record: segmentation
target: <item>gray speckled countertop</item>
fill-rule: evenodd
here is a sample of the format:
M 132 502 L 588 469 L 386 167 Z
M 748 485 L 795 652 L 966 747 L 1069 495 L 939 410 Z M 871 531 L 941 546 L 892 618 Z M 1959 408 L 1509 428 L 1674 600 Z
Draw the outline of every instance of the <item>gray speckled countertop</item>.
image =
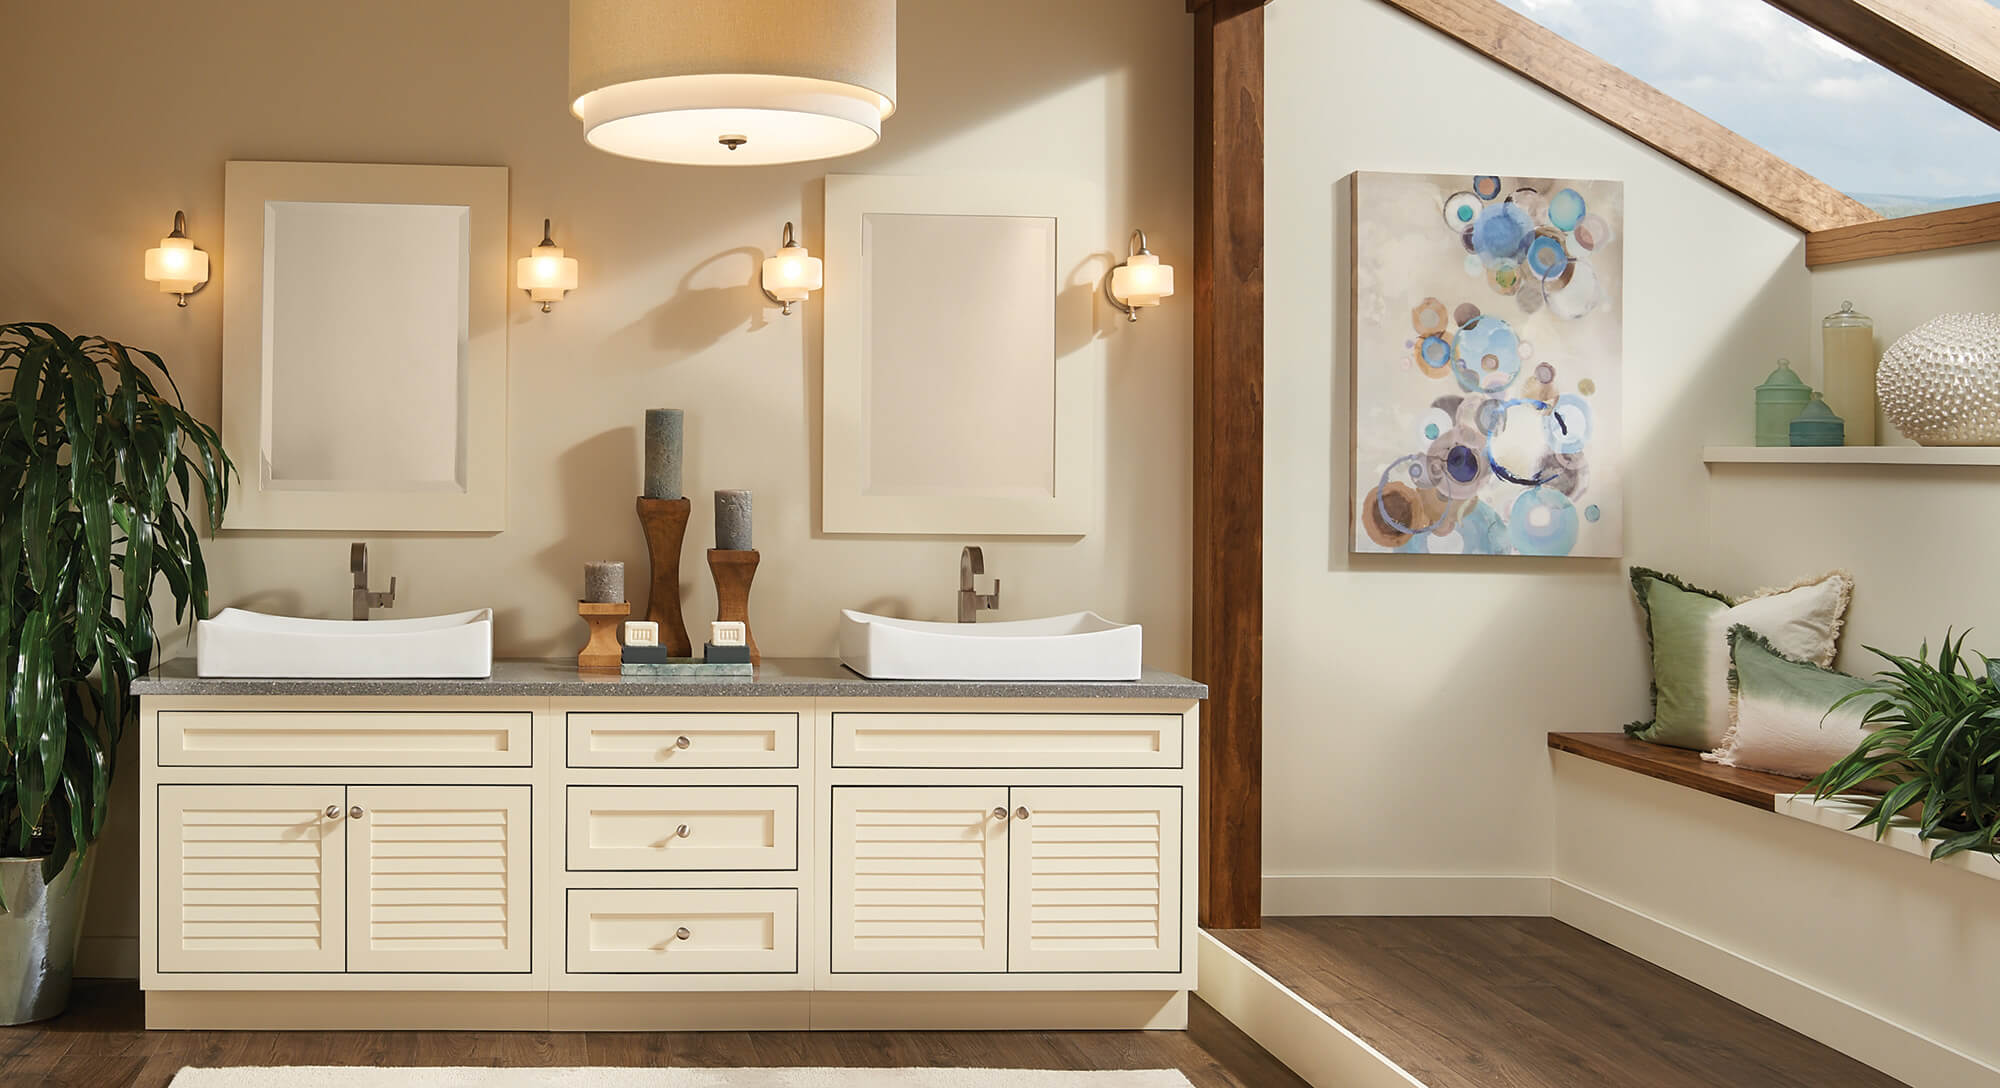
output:
M 1157 699 L 1198 699 L 1207 697 L 1207 686 L 1176 674 L 1146 668 L 1138 681 L 1089 682 L 949 681 L 870 680 L 851 671 L 832 658 L 765 659 L 754 677 L 706 679 L 579 673 L 572 659 L 496 659 L 489 679 L 377 679 L 201 678 L 191 657 L 168 662 L 132 684 L 136 695 L 336 696 L 393 696 L 418 695 L 566 697 L 587 696 L 944 698 Z

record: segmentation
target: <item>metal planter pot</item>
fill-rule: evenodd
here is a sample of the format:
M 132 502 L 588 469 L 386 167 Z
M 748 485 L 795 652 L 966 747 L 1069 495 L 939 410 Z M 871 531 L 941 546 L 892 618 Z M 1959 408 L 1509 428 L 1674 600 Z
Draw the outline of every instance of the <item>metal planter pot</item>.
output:
M 68 1002 L 95 852 L 71 862 L 51 883 L 43 880 L 41 859 L 0 858 L 0 895 L 4 895 L 5 910 L 0 912 L 0 1025 L 14 1025 L 45 1019 L 63 1012 Z

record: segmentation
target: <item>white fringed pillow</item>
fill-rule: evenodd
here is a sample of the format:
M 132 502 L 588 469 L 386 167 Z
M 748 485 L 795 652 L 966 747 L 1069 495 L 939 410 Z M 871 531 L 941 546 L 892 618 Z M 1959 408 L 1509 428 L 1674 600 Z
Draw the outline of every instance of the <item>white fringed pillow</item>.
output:
M 1781 653 L 1770 641 L 1749 628 L 1738 624 L 1728 631 L 1732 665 L 1729 675 L 1732 722 L 1720 746 L 1702 757 L 1716 763 L 1800 778 L 1814 777 L 1854 750 L 1870 732 L 1861 723 L 1873 700 L 1865 695 L 1835 707 L 1843 698 L 1868 687 L 1864 680 Z

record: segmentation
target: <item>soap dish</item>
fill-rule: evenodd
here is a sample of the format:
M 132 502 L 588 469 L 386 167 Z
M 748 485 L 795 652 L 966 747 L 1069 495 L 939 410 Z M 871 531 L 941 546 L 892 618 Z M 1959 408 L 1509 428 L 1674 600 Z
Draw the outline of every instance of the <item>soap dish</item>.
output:
M 755 674 L 755 666 L 749 662 L 733 663 L 707 663 L 695 658 L 676 658 L 661 662 L 626 662 L 620 665 L 621 675 L 695 679 L 752 678 Z

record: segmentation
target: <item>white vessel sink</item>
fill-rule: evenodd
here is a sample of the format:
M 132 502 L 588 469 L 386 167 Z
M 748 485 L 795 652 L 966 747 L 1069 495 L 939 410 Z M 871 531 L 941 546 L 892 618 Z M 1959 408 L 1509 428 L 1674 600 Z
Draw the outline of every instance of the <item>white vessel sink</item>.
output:
M 231 608 L 196 625 L 196 666 L 200 677 L 326 678 L 485 678 L 492 673 L 492 610 L 486 609 L 404 620 L 339 621 L 282 617 Z
M 1090 611 L 1032 620 L 974 623 L 927 622 L 884 617 L 843 609 L 840 633 L 841 662 L 859 674 L 874 679 L 1025 681 L 1136 681 L 1141 675 L 1142 627 L 1113 623 Z

